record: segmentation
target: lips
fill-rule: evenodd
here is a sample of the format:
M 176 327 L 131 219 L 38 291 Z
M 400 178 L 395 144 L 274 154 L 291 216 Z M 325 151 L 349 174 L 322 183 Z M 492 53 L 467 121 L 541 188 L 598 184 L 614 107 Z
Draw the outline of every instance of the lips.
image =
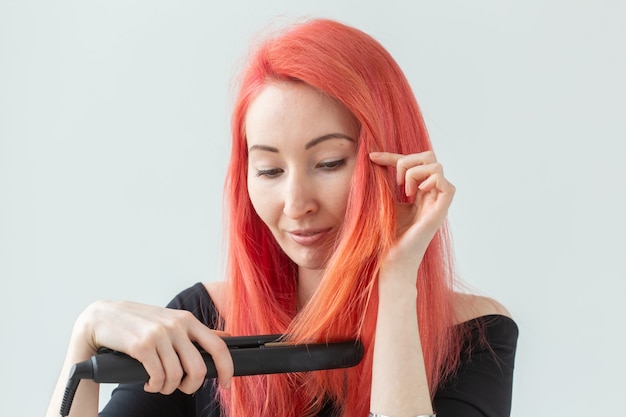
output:
M 300 245 L 307 246 L 311 246 L 316 244 L 323 240 L 331 229 L 327 228 L 328 229 L 309 229 L 295 230 L 288 232 L 288 234 L 294 242 Z

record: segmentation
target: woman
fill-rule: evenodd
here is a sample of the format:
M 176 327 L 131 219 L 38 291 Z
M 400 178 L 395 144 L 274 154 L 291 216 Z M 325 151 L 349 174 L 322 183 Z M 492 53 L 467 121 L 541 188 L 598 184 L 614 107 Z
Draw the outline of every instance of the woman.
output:
M 195 285 L 178 295 L 166 309 L 132 303 L 95 302 L 77 320 L 62 373 L 47 415 L 56 416 L 69 366 L 91 356 L 101 345 L 125 352 L 142 362 L 151 378 L 144 386 L 123 386 L 116 390 L 102 416 L 265 416 L 364 415 L 405 416 L 496 416 L 509 415 L 513 364 L 518 329 L 504 308 L 494 300 L 455 292 L 451 253 L 444 221 L 455 191 L 433 154 L 421 115 L 407 81 L 392 57 L 372 38 L 357 30 L 329 20 L 315 20 L 295 26 L 262 44 L 251 57 L 241 79 L 232 120 L 233 145 L 227 180 L 229 258 L 226 281 Z M 232 378 L 233 363 L 222 339 L 223 332 L 234 335 L 282 333 L 299 343 L 360 338 L 366 347 L 362 364 L 347 370 Z M 88 416 L 97 414 L 97 385 L 84 381 L 76 394 L 71 416 Z M 217 366 L 219 386 L 205 379 L 205 369 L 193 341 L 211 354 Z

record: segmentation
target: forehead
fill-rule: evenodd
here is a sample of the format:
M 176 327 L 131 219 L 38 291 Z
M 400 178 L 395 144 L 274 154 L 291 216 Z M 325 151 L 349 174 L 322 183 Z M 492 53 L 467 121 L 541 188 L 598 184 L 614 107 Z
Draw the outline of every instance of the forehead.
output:
M 357 125 L 353 116 L 344 106 L 325 94 L 303 83 L 291 82 L 273 82 L 266 85 L 249 105 L 245 120 L 245 129 L 248 146 L 255 144 L 277 144 L 287 141 L 303 141 L 330 133 L 341 133 L 356 139 Z

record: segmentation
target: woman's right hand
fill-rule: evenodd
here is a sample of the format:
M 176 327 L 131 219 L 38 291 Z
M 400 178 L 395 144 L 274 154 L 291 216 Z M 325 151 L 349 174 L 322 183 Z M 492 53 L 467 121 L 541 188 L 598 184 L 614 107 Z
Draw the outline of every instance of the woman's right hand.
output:
M 75 326 L 74 341 L 78 343 L 85 342 L 94 353 L 103 346 L 128 354 L 142 363 L 150 377 L 144 388 L 147 392 L 169 394 L 178 389 L 184 393 L 191 394 L 198 390 L 204 382 L 207 367 L 193 341 L 211 355 L 217 371 L 219 384 L 224 388 L 229 388 L 234 369 L 230 353 L 222 338 L 226 333 L 210 329 L 198 320 L 189 311 L 152 306 L 132 302 L 98 301 L 90 305 L 78 318 Z

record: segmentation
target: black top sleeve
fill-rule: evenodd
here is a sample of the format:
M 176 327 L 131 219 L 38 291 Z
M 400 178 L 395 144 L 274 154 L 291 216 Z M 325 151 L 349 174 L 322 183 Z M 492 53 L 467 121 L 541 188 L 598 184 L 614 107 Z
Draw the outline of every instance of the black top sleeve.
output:
M 457 372 L 438 389 L 434 398 L 433 405 L 438 417 L 506 417 L 510 416 L 514 364 L 516 347 L 518 335 L 518 329 L 514 321 L 506 316 L 495 315 L 481 317 L 467 323 L 473 328 L 466 346 Z
M 471 337 L 468 341 L 458 369 L 454 376 L 445 381 L 436 392 L 433 405 L 438 417 L 506 417 L 510 415 L 513 371 L 518 330 L 514 321 L 506 316 L 492 315 L 478 318 L 464 324 L 472 327 Z M 111 399 L 99 416 L 106 417 L 221 417 L 220 410 L 215 397 L 214 380 L 207 379 L 199 391 L 191 396 L 178 391 L 169 396 L 144 392 L 142 384 L 122 384 L 113 391 Z M 217 310 L 203 284 L 198 283 L 182 292 L 168 304 L 168 308 L 183 309 L 188 310 L 204 324 L 212 328 L 217 328 L 218 321 Z M 325 410 L 319 415 L 332 415 L 332 410 Z

